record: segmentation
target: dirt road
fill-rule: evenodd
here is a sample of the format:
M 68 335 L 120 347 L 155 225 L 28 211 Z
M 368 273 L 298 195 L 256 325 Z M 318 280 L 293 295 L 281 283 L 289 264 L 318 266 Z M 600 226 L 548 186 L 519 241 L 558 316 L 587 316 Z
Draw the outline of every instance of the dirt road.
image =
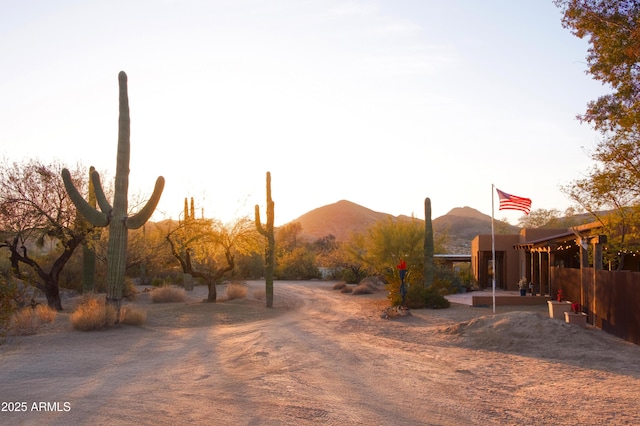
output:
M 547 318 L 544 307 L 517 313 L 502 307 L 494 316 L 490 309 L 453 305 L 451 309 L 412 311 L 412 317 L 391 321 L 379 318 L 385 303 L 385 292 L 361 296 L 347 295 L 331 289 L 332 282 L 276 282 L 275 308 L 263 308 L 264 302 L 250 298 L 214 304 L 200 303 L 207 290 L 198 286 L 187 303 L 157 305 L 140 296 L 135 304 L 149 310 L 145 327 L 128 327 L 98 332 L 73 331 L 63 313 L 53 326 L 34 336 L 16 337 L 0 347 L 0 397 L 4 411 L 0 411 L 0 424 L 141 424 L 290 425 L 311 424 L 361 425 L 640 424 L 640 348 L 593 329 L 581 329 Z M 264 284 L 250 282 L 252 289 Z

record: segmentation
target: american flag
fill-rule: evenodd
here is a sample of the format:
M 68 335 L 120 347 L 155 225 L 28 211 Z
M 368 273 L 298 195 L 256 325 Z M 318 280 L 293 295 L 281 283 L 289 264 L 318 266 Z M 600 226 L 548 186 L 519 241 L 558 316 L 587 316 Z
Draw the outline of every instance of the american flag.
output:
M 499 198 L 499 210 L 518 210 L 523 212 L 528 215 L 530 211 L 531 207 L 531 199 L 517 196 L 506 193 L 496 188 Z

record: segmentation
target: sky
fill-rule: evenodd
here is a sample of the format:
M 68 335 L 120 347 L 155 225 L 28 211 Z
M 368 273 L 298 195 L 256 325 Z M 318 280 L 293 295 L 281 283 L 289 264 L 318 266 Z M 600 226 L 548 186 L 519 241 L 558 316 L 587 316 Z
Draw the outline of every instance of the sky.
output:
M 464 205 L 516 224 L 522 212 L 498 210 L 492 185 L 508 193 L 532 199 L 532 208 L 563 211 L 572 204 L 560 187 L 582 177 L 593 164 L 588 154 L 598 141 L 598 133 L 576 119 L 588 102 L 609 91 L 585 73 L 588 44 L 561 27 L 561 13 L 550 0 L 387 0 L 369 1 L 297 0 L 31 0 L 0 0 L 0 155 L 13 162 L 34 159 L 92 166 L 105 175 L 115 176 L 118 109 L 118 72 L 128 73 L 131 126 L 130 196 L 149 197 L 157 176 L 165 176 L 166 185 L 153 221 L 181 215 L 185 197 L 193 197 L 199 214 L 229 222 L 240 216 L 252 216 L 257 203 L 263 218 L 266 207 L 266 171 L 271 173 L 276 225 L 285 224 L 318 207 L 346 199 L 378 212 L 424 218 L 424 198 L 430 197 L 433 219 Z

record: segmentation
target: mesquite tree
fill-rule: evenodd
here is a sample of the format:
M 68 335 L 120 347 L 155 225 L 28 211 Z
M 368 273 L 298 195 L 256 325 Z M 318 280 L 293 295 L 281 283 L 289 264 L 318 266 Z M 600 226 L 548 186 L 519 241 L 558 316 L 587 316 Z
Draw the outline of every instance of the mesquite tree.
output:
M 103 191 L 98 172 L 94 171 L 91 175 L 96 197 L 100 211 L 90 205 L 77 190 L 70 178 L 70 174 L 66 169 L 61 172 L 68 194 L 80 212 L 93 226 L 102 227 L 109 226 L 109 235 L 107 257 L 107 303 L 113 306 L 119 313 L 121 304 L 125 276 L 128 230 L 140 228 L 150 218 L 158 203 L 164 186 L 164 180 L 162 176 L 158 177 L 151 197 L 145 206 L 136 214 L 128 217 L 128 193 L 130 149 L 130 121 L 127 86 L 127 76 L 123 71 L 118 74 L 119 86 L 119 123 L 116 173 L 113 206 L 107 200 Z
M 265 254 L 265 271 L 266 307 L 273 307 L 273 281 L 275 261 L 275 248 L 274 225 L 274 203 L 271 196 L 271 177 L 270 172 L 267 172 L 266 177 L 267 209 L 267 221 L 264 228 L 260 218 L 259 206 L 255 205 L 255 222 L 258 232 L 265 237 L 266 241 Z
M 62 164 L 45 164 L 37 160 L 32 160 L 24 164 L 4 164 L 0 169 L 0 227 L 3 232 L 0 247 L 8 249 L 12 272 L 16 276 L 30 283 L 45 294 L 49 306 L 62 311 L 62 305 L 59 289 L 59 280 L 61 273 L 77 247 L 84 241 L 87 229 L 78 225 L 77 211 L 71 202 L 59 177 Z M 86 182 L 82 177 L 86 172 L 79 168 L 69 175 L 78 187 L 84 187 Z M 21 265 L 27 266 L 25 270 L 20 269 Z

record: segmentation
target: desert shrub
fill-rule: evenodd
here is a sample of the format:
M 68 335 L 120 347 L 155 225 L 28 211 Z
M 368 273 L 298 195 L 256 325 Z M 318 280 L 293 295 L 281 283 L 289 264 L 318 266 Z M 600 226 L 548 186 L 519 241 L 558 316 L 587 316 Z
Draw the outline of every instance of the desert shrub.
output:
M 413 309 L 431 308 L 435 309 L 442 308 L 446 308 L 450 307 L 450 303 L 441 293 L 441 289 L 431 286 L 433 287 L 426 288 L 420 284 L 416 284 L 408 286 L 405 302 L 406 306 Z M 392 306 L 399 306 L 403 303 L 399 291 L 399 283 L 390 283 L 386 285 L 389 292 L 389 299 Z
M 18 293 L 18 289 L 16 284 L 2 277 L 0 280 L 0 342 L 2 342 L 8 331 L 12 317 L 17 308 L 15 300 Z
M 151 292 L 150 296 L 153 303 L 172 303 L 183 302 L 186 298 L 186 294 L 184 289 L 175 287 L 167 286 L 156 288 Z
M 438 290 L 439 294 L 454 294 L 459 292 L 460 288 L 465 287 L 465 285 L 460 275 L 454 271 L 442 268 L 436 268 L 434 272 L 434 279 L 433 283 L 431 287 Z
M 230 283 L 227 287 L 227 300 L 241 299 L 246 298 L 248 291 L 246 284 L 238 283 Z
M 130 301 L 134 301 L 137 296 L 138 292 L 135 285 L 134 281 L 131 278 L 125 277 L 124 284 L 123 293 L 123 297 Z
M 14 313 L 11 319 L 10 330 L 13 335 L 31 335 L 37 333 L 39 325 L 38 318 L 33 308 L 27 307 L 19 310 Z
M 361 277 L 357 277 L 355 273 L 350 269 L 344 269 L 342 273 L 342 277 L 341 277 L 346 283 L 351 284 L 356 284 L 360 278 Z
M 344 282 L 339 282 L 335 284 L 334 283 L 333 289 L 336 290 L 340 290 L 346 287 L 348 285 Z
M 166 281 L 162 278 L 158 277 L 154 277 L 151 281 L 151 285 L 154 287 L 162 287 L 168 285 L 167 281 Z
M 316 265 L 316 258 L 315 254 L 304 247 L 297 247 L 290 251 L 281 252 L 277 259 L 275 275 L 280 279 L 307 280 L 317 278 L 321 278 L 321 274 Z
M 146 311 L 132 306 L 125 306 L 121 308 L 121 318 L 120 322 L 124 324 L 137 326 L 141 325 L 146 321 L 147 315 Z
M 71 314 L 70 319 L 73 328 L 83 331 L 88 331 L 97 330 L 112 326 L 116 323 L 116 310 L 111 306 L 106 304 L 104 301 L 93 298 L 88 298 L 77 307 L 75 311 Z
M 350 287 L 346 286 L 341 289 L 341 293 L 352 293 L 353 289 Z
M 372 294 L 374 291 L 372 287 L 367 283 L 359 283 L 353 290 L 353 294 L 357 295 L 364 294 Z
M 57 311 L 49 306 L 47 305 L 40 304 L 36 305 L 34 310 L 38 319 L 39 323 L 52 323 L 55 319 L 57 315 Z
M 258 290 L 255 290 L 252 294 L 253 298 L 257 299 L 258 300 L 264 300 L 266 297 L 266 290 L 262 289 Z
M 16 311 L 12 316 L 10 326 L 11 333 L 14 335 L 29 335 L 36 334 L 42 324 L 50 323 L 54 321 L 57 314 L 56 310 L 46 305 L 39 304 L 32 307 L 27 307 Z
M 430 287 L 428 288 L 419 285 L 409 286 L 406 297 L 406 305 L 410 308 L 415 309 L 430 308 L 437 309 L 450 307 L 450 303 L 440 292 L 437 288 Z

